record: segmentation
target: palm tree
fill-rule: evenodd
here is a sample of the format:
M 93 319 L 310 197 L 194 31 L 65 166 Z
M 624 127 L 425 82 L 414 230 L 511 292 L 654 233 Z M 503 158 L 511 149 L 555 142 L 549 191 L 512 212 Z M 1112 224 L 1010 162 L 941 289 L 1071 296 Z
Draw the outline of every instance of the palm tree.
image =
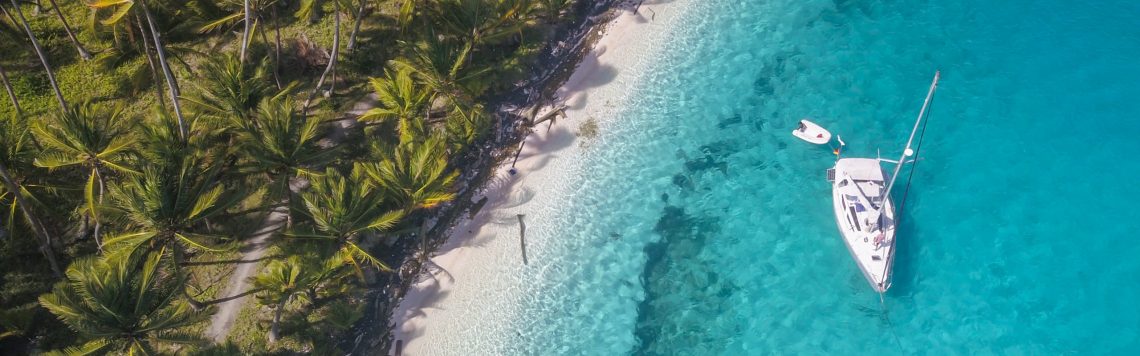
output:
M 178 301 L 177 297 L 186 280 L 171 271 L 173 265 L 164 259 L 164 252 L 137 255 L 123 253 L 110 255 L 105 258 L 92 258 L 75 261 L 67 270 L 67 278 L 55 286 L 52 293 L 41 296 L 40 303 L 72 329 L 90 340 L 81 345 L 63 350 L 65 354 L 121 353 L 150 355 L 162 352 L 158 347 L 165 345 L 203 345 L 204 341 L 193 335 L 177 330 L 206 319 L 208 314 L 193 311 L 184 303 Z
M 387 198 L 385 192 L 367 181 L 363 167 L 357 164 L 347 178 L 334 169 L 328 168 L 323 176 L 312 178 L 310 188 L 301 195 L 304 207 L 302 213 L 311 219 L 313 225 L 305 229 L 299 229 L 289 234 L 294 237 L 319 239 L 333 242 L 343 259 L 344 263 L 351 265 L 361 274 L 361 265 L 369 264 L 384 270 L 391 270 L 387 265 L 364 250 L 360 246 L 367 234 L 385 230 L 395 225 L 404 214 L 402 210 L 390 210 L 386 208 Z
M 335 91 L 335 67 L 338 57 L 340 41 L 340 29 L 341 25 L 340 10 L 340 1 L 332 0 L 334 7 L 334 34 L 332 47 L 329 62 L 319 79 L 316 85 L 302 106 L 302 114 L 307 114 L 309 106 L 316 95 L 323 86 L 324 82 L 330 73 L 334 73 L 330 83 L 330 88 L 328 92 L 331 93 Z M 318 4 L 319 0 L 303 0 L 301 8 L 299 15 L 313 12 L 313 8 Z
M 394 59 L 389 63 L 396 69 L 407 70 L 416 74 L 422 82 L 441 94 L 450 97 L 462 97 L 468 95 L 460 83 L 468 78 L 465 68 L 471 47 L 471 43 L 465 43 L 459 48 L 449 41 L 430 41 L 419 45 L 404 43 L 409 52 L 407 57 Z
M 261 273 L 253 278 L 254 289 L 258 291 L 257 298 L 260 304 L 272 308 L 274 312 L 268 338 L 271 343 L 280 339 L 280 321 L 289 303 L 296 301 L 305 302 L 301 312 L 307 315 L 314 309 L 351 291 L 354 286 L 346 280 L 352 275 L 351 269 L 345 267 L 343 252 L 338 252 L 326 258 L 322 257 L 320 252 L 309 250 L 300 254 L 291 256 L 284 260 L 272 261 Z
M 528 24 L 529 20 L 525 16 L 530 15 L 535 7 L 533 0 L 498 0 L 490 2 L 483 0 L 438 0 L 432 9 L 434 16 L 444 28 L 446 33 L 471 42 L 476 45 L 480 45 L 488 41 L 498 40 L 517 33 Z
M 34 50 L 46 72 L 56 98 L 60 106 L 61 110 L 66 111 L 68 107 L 67 103 L 62 94 L 51 67 L 43 50 L 36 36 L 29 26 L 26 19 L 23 14 L 22 10 L 16 0 L 9 0 L 12 7 L 12 11 L 18 15 L 18 20 L 1 5 L 0 8 L 13 23 L 17 23 L 21 26 L 28 37 L 32 45 Z
M 240 49 L 239 62 L 244 64 L 245 60 L 250 38 L 250 28 L 252 25 L 251 17 L 250 0 L 243 0 L 243 12 L 244 19 L 242 40 Z
M 10 118 L 0 118 L 0 178 L 3 184 L 3 191 L 0 191 L 0 198 L 11 195 L 12 199 L 7 220 L 9 231 L 13 230 L 16 210 L 21 212 L 27 225 L 39 239 L 40 251 L 44 256 L 55 275 L 59 277 L 63 277 L 63 270 L 57 260 L 52 246 L 53 239 L 43 223 L 35 213 L 29 199 L 35 199 L 24 185 L 18 179 L 8 167 L 31 167 L 33 152 L 30 148 L 31 139 L 25 120 L 19 116 Z
M 353 25 L 353 29 L 350 33 L 349 39 L 346 48 L 350 53 L 354 53 L 354 48 L 355 50 L 357 36 L 361 27 L 366 11 L 368 11 L 367 6 L 372 0 L 357 0 L 359 4 L 356 12 L 352 14 L 354 24 Z
M 540 0 L 541 4 L 541 10 L 547 22 L 552 23 L 556 22 L 563 12 L 573 4 L 574 0 Z
M 224 185 L 221 178 L 223 158 L 202 146 L 198 135 L 188 142 L 177 136 L 177 128 L 161 117 L 158 123 L 144 127 L 144 138 L 141 142 L 144 163 L 140 174 L 124 176 L 121 183 L 110 187 L 110 203 L 104 210 L 119 216 L 126 230 L 123 234 L 103 240 L 105 248 L 111 250 L 122 248 L 131 250 L 154 251 L 169 249 L 173 254 L 176 272 L 184 276 L 187 272 L 182 266 L 187 260 L 187 252 L 191 250 L 220 251 L 218 245 L 226 239 L 210 231 L 206 220 L 221 214 L 236 203 L 242 196 L 239 190 Z M 197 308 L 204 306 L 186 294 L 187 299 Z
M 296 298 L 304 296 L 304 291 L 312 285 L 318 282 L 317 276 L 304 266 L 299 256 L 291 256 L 283 261 L 273 261 L 266 267 L 262 273 L 253 278 L 253 287 L 262 291 L 256 296 L 259 302 L 274 309 L 274 313 L 267 340 L 272 344 L 278 340 L 280 331 L 279 326 L 282 314 L 287 305 Z
M 117 108 L 110 110 L 98 110 L 89 104 L 74 107 L 52 120 L 35 122 L 32 129 L 44 149 L 34 162 L 37 166 L 53 169 L 76 166 L 80 166 L 90 170 L 89 178 L 85 187 L 86 214 L 94 221 L 94 239 L 101 250 L 101 224 L 97 207 L 102 205 L 106 184 L 107 169 L 120 173 L 138 173 L 128 167 L 129 151 L 135 140 L 132 133 L 131 121 L 121 116 L 122 111 Z
M 409 45 L 409 57 L 393 59 L 390 63 L 397 69 L 409 70 L 416 74 L 418 78 L 438 95 L 446 99 L 452 106 L 458 108 L 463 115 L 475 105 L 475 92 L 486 84 L 482 81 L 491 68 L 473 69 L 468 67 L 468 62 L 472 48 L 472 42 L 464 42 L 460 46 L 450 41 L 431 41 L 418 45 Z M 435 105 L 435 99 L 434 95 L 428 102 Z
M 380 106 L 367 111 L 358 119 L 362 121 L 372 121 L 397 120 L 401 142 L 407 142 L 417 135 L 422 136 L 422 130 L 416 130 L 417 127 L 422 128 L 422 123 L 417 120 L 422 117 L 428 108 L 429 99 L 432 94 L 431 90 L 418 82 L 412 75 L 413 71 L 406 67 L 401 67 L 394 73 L 390 70 L 385 70 L 385 77 L 379 78 L 370 78 L 370 83 L 379 101 Z
M 317 117 L 300 115 L 292 101 L 286 97 L 266 99 L 262 102 L 252 119 L 235 123 L 236 131 L 236 140 L 239 144 L 239 151 L 249 158 L 249 165 L 257 172 L 266 174 L 277 188 L 277 192 L 287 206 L 291 205 L 293 193 L 290 188 L 291 179 L 295 177 L 319 175 L 319 171 L 313 171 L 313 167 L 320 167 L 332 160 L 337 150 L 323 148 L 318 145 L 318 141 L 321 137 L 320 121 Z M 287 227 L 292 225 L 292 211 L 287 214 Z
M 19 115 L 22 111 L 20 106 L 19 101 L 10 82 L 6 71 L 2 65 L 0 65 L 0 81 L 3 85 L 12 103 L 15 112 Z
M 458 171 L 448 171 L 448 163 L 442 140 L 437 137 L 432 137 L 418 143 L 413 141 L 401 143 L 381 162 L 364 166 L 369 177 L 375 185 L 385 190 L 407 212 L 419 208 L 430 208 L 455 198 L 455 194 L 452 190 L 452 185 L 458 176 Z
M 415 0 L 403 0 L 399 8 L 397 14 L 397 23 L 401 34 L 405 34 L 408 28 L 410 28 L 413 22 L 417 20 L 416 14 L 417 4 L 422 2 Z
M 281 0 L 220 0 L 216 5 L 230 12 L 224 16 L 201 26 L 201 31 L 207 32 L 231 29 L 239 20 L 243 23 L 242 35 L 243 39 L 240 43 L 239 54 L 238 60 L 244 64 L 249 44 L 254 35 L 251 31 L 255 31 L 258 24 L 264 21 L 262 10 L 276 5 Z
M 162 69 L 168 89 L 174 112 L 178 121 L 179 135 L 182 139 L 187 139 L 188 132 L 180 103 L 180 90 L 168 63 L 161 37 L 161 32 L 157 29 L 154 17 L 146 3 L 146 0 L 87 0 L 87 5 L 95 10 L 108 9 L 114 9 L 111 17 L 99 21 L 106 25 L 114 25 L 125 19 L 127 14 L 136 9 L 133 5 L 140 4 L 138 11 L 142 11 L 142 16 L 145 20 L 158 57 L 158 61 Z
M 78 52 L 81 58 L 85 60 L 89 60 L 93 58 L 91 54 L 87 51 L 79 41 L 73 32 L 64 15 L 61 11 L 55 0 L 48 0 L 51 6 L 57 15 L 57 16 L 61 22 L 66 33 Z
M 252 112 L 263 99 L 273 93 L 266 77 L 268 73 L 264 62 L 260 62 L 253 66 L 243 65 L 239 59 L 230 54 L 211 58 L 199 68 L 200 79 L 193 84 L 197 89 L 192 97 L 186 98 L 200 113 L 225 120 L 235 119 L 239 123 L 250 119 Z

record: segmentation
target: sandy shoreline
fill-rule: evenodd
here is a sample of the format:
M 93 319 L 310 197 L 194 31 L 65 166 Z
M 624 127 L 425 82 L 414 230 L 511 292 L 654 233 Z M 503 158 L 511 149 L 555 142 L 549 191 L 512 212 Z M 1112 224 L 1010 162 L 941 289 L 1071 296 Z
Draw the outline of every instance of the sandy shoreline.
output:
M 522 215 L 528 229 L 540 228 L 540 221 L 534 214 L 564 200 L 557 184 L 549 184 L 579 171 L 575 165 L 579 156 L 578 127 L 588 117 L 597 119 L 601 125 L 614 118 L 598 114 L 609 111 L 625 97 L 636 78 L 646 54 L 656 51 L 658 33 L 681 5 L 650 0 L 637 4 L 615 5 L 615 18 L 602 27 L 604 32 L 556 94 L 558 103 L 566 106 L 566 115 L 549 128 L 544 122 L 527 138 L 516 165 L 517 174 L 509 174 L 510 164 L 498 167 L 490 183 L 473 200 L 488 198 L 486 205 L 472 218 L 457 222 L 449 237 L 432 258 L 432 276 L 412 286 L 393 313 L 393 339 L 402 344 L 403 355 L 479 354 L 494 353 L 494 335 L 511 332 L 487 320 L 506 318 L 517 302 L 518 281 L 500 277 L 517 269 L 524 268 L 520 246 L 518 215 Z M 469 339 L 474 335 L 489 339 L 476 342 Z M 528 247 L 542 242 L 529 239 L 525 241 Z

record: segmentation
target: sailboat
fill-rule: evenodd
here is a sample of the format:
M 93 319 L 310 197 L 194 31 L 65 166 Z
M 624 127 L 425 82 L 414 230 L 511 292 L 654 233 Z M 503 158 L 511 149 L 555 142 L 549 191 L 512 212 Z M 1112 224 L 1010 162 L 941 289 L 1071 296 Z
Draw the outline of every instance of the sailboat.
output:
M 903 164 L 913 162 L 912 144 L 923 120 L 926 116 L 941 74 L 937 71 L 900 158 L 896 161 L 879 158 L 838 158 L 845 144 L 837 134 L 838 147 L 834 151 L 837 157 L 834 167 L 827 170 L 827 179 L 832 185 L 833 206 L 838 227 L 848 249 L 864 276 L 876 292 L 885 293 L 890 287 L 896 246 L 897 218 L 894 204 L 890 195 Z M 798 128 L 792 132 L 793 136 L 814 144 L 830 144 L 831 133 L 807 119 L 800 121 Z M 882 162 L 894 164 L 893 174 L 887 175 L 882 168 Z
M 832 183 L 832 199 L 838 227 L 849 251 L 865 277 L 876 292 L 884 293 L 890 288 L 896 249 L 897 219 L 895 208 L 890 193 L 895 184 L 902 167 L 914 153 L 912 145 L 921 123 L 926 114 L 936 89 L 940 75 L 937 71 L 901 156 L 897 161 L 878 158 L 838 158 L 835 166 L 827 171 L 828 180 Z M 893 174 L 887 175 L 881 166 L 882 162 L 894 163 Z M 843 145 L 840 138 L 840 149 L 836 149 L 837 156 Z

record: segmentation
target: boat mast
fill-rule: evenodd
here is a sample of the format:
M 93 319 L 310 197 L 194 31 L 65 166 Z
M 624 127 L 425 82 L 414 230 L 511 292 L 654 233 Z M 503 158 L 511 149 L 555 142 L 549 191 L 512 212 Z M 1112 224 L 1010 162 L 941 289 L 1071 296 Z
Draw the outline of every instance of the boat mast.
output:
M 889 196 L 892 188 L 906 159 L 912 153 L 911 145 L 921 122 L 925 115 L 937 87 L 937 84 L 940 78 L 940 71 L 936 71 L 934 78 L 924 102 L 902 154 L 896 163 L 896 167 L 891 175 L 891 179 L 885 191 L 885 195 Z M 881 209 L 886 204 L 882 204 L 880 208 Z

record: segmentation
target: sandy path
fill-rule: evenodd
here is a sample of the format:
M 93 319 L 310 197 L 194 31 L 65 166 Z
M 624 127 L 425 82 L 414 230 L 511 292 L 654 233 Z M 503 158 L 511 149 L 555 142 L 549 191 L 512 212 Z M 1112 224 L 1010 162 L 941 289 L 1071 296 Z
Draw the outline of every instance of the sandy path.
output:
M 266 219 L 261 229 L 257 231 L 242 249 L 243 253 L 240 262 L 233 272 L 228 285 L 221 296 L 227 298 L 245 293 L 252 285 L 250 278 L 261 263 L 260 259 L 264 256 L 269 245 L 269 238 L 281 228 L 285 222 L 286 214 L 279 209 L 272 212 Z M 249 295 L 233 299 L 218 304 L 218 311 L 212 316 L 210 325 L 205 332 L 206 337 L 218 343 L 224 342 L 237 316 L 249 297 Z
M 253 284 L 250 280 L 269 246 L 268 239 L 275 233 L 284 227 L 286 216 L 285 211 L 278 209 L 270 213 L 262 227 L 256 232 L 242 249 L 243 253 L 240 260 L 248 262 L 240 262 L 234 271 L 226 288 L 219 299 L 228 298 L 246 293 Z M 204 334 L 207 338 L 217 343 L 224 343 L 240 311 L 244 307 L 249 296 L 248 295 L 226 301 L 218 304 L 218 311 L 212 316 L 210 325 Z M 356 124 L 354 119 L 335 121 L 329 134 L 328 144 L 334 145 L 347 135 L 347 129 Z M 355 118 L 374 107 L 377 101 L 375 94 L 369 94 L 354 104 L 353 108 L 347 112 L 344 116 Z M 300 187 L 298 182 L 291 182 L 291 189 L 298 191 Z

